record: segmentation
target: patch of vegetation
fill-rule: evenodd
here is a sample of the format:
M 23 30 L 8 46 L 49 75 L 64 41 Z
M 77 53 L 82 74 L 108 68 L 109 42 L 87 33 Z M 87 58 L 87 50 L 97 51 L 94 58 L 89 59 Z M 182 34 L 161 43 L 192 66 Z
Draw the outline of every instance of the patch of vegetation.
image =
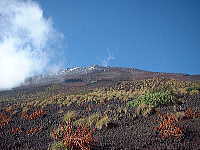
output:
M 107 125 L 110 121 L 109 117 L 106 115 L 104 116 L 99 120 L 97 121 L 95 127 L 98 129 L 102 129 L 103 126 L 107 126 Z
M 162 138 L 166 138 L 173 137 L 179 138 L 183 136 L 183 130 L 175 124 L 178 120 L 175 115 L 171 114 L 166 114 L 168 115 L 160 115 L 162 121 L 160 122 L 159 126 L 154 129 L 158 131 L 159 131 L 160 134 Z
M 41 109 L 40 109 L 38 110 L 37 110 L 31 114 L 30 115 L 26 113 L 28 112 L 23 112 L 21 115 L 21 117 L 27 120 L 34 120 L 40 117 L 41 117 L 47 113 L 43 110 Z
M 196 112 L 194 111 L 190 108 L 189 108 L 185 111 L 177 112 L 169 114 L 160 114 L 159 112 L 159 116 L 161 120 L 159 126 L 155 127 L 155 130 L 159 131 L 159 135 L 160 134 L 162 138 L 167 138 L 174 137 L 178 138 L 183 137 L 187 130 L 186 129 L 187 127 L 185 126 L 181 128 L 178 125 L 179 121 L 181 121 L 187 119 L 187 120 L 190 119 L 199 118 L 200 116 L 200 112 Z
M 64 115 L 63 119 L 65 123 L 66 122 L 70 122 L 74 120 L 75 118 L 76 120 L 77 114 L 75 111 L 69 111 L 65 114 Z
M 47 149 L 50 150 L 64 150 L 62 149 L 69 150 L 65 148 L 65 146 L 62 141 L 57 141 L 59 142 L 56 142 L 50 145 L 51 146 Z
M 11 117 L 6 115 L 2 113 L 0 113 L 0 128 L 7 125 L 10 121 L 11 123 Z
M 108 116 L 108 115 L 101 116 L 99 113 L 93 113 L 93 114 L 87 117 L 83 118 L 81 118 L 73 122 L 74 125 L 77 126 L 85 126 L 91 128 L 95 128 L 100 129 L 104 126 L 108 126 L 107 125 L 110 121 L 109 117 Z
M 93 133 L 92 133 L 89 128 L 81 126 L 78 127 L 74 126 L 70 123 L 64 125 L 62 125 L 57 128 L 59 129 L 53 130 L 51 136 L 58 142 L 55 146 L 55 143 L 49 148 L 52 149 L 52 147 L 57 148 L 64 147 L 64 149 L 75 149 L 86 150 L 90 150 L 90 144 L 94 143 L 95 139 L 94 141 Z
M 174 102 L 175 98 L 176 99 L 172 92 L 168 91 L 163 92 L 161 91 L 159 92 L 147 92 L 144 94 L 140 96 L 135 100 L 134 101 L 130 101 L 127 103 L 129 107 L 137 107 L 143 104 L 149 105 L 153 107 L 158 107 L 156 106 L 168 104 Z
M 196 86 L 186 88 L 187 93 L 189 93 L 191 95 L 199 94 L 200 92 L 200 85 Z
M 198 87 L 191 87 L 187 88 L 187 91 L 190 92 L 194 90 L 200 91 L 200 86 L 196 86 Z
M 95 113 L 91 115 L 88 117 L 88 121 L 90 128 L 91 126 L 96 124 L 96 121 L 97 123 L 100 118 L 100 114 L 99 113 Z
M 153 89 L 154 90 L 163 90 L 165 91 L 166 89 L 175 91 L 180 88 L 195 87 L 196 87 L 200 86 L 200 82 L 184 81 L 177 80 L 173 79 L 169 79 L 160 77 L 154 77 L 156 78 L 142 80 L 130 81 L 124 81 L 119 84 L 116 88 L 116 89 L 121 90 L 125 90 L 127 91 L 131 90 L 136 91 L 136 90 L 143 91 L 148 91 Z
M 139 105 L 136 109 L 136 114 L 139 115 L 146 116 L 144 117 L 148 116 L 154 112 L 154 107 L 150 105 L 144 104 Z
M 99 113 L 95 113 L 87 117 L 81 118 L 73 122 L 75 124 L 73 125 L 80 126 L 86 126 L 92 128 L 90 127 L 95 126 L 96 122 L 100 119 L 100 114 Z

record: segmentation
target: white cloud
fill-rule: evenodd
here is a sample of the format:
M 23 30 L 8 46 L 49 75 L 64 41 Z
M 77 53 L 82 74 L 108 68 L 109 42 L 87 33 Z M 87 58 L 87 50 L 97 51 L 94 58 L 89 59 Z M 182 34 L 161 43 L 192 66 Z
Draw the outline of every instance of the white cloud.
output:
M 102 65 L 105 67 L 107 67 L 113 59 L 114 61 L 115 59 L 115 58 L 112 53 L 111 53 L 109 49 L 107 49 L 107 56 L 104 60 L 103 58 Z
M 50 59 L 53 58 L 56 53 L 51 47 L 52 43 L 57 40 L 61 37 L 59 33 L 53 28 L 52 21 L 49 19 L 44 17 L 43 12 L 39 4 L 33 1 L 29 0 L 0 0 L 0 89 L 8 89 L 20 85 L 28 77 L 35 74 L 41 73 L 49 69 Z

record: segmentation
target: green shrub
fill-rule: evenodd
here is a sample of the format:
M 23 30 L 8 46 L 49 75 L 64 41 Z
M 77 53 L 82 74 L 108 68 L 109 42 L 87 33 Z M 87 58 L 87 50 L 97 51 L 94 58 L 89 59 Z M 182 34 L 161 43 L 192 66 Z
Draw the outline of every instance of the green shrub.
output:
M 134 107 L 134 101 L 136 100 L 132 100 L 132 101 L 127 102 L 127 106 L 130 107 Z
M 159 92 L 148 92 L 138 97 L 136 100 L 128 102 L 128 106 L 131 107 L 137 107 L 141 105 L 142 104 L 151 105 L 149 106 L 156 107 L 160 105 L 172 103 L 175 99 L 175 97 L 172 92 L 168 91 L 161 91 Z
M 196 87 L 190 87 L 186 89 L 188 92 L 196 91 L 200 91 L 200 86 Z

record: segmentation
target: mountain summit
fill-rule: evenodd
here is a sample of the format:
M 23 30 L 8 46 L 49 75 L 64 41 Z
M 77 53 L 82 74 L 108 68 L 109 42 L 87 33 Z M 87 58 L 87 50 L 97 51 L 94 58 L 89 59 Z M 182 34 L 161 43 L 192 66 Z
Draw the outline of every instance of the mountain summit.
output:
M 92 65 L 94 66 L 82 67 L 78 67 L 63 69 L 58 71 L 58 72 L 34 76 L 26 79 L 22 86 L 39 85 L 46 85 L 54 83 L 63 83 L 73 81 L 73 82 L 78 81 L 88 83 L 96 81 L 111 80 L 115 81 L 122 80 L 134 80 L 145 79 L 149 78 L 158 77 L 173 78 L 181 80 L 200 80 L 200 75 L 194 75 L 175 73 L 170 73 L 152 72 L 138 69 L 134 68 L 113 67 L 105 67 L 97 65 Z

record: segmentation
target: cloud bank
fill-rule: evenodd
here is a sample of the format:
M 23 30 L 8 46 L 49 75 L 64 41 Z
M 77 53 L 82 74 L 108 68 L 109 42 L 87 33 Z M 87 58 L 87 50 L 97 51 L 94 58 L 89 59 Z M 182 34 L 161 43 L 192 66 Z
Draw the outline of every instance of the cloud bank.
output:
M 54 44 L 61 39 L 62 35 L 55 30 L 51 19 L 44 17 L 43 11 L 39 5 L 39 4 L 31 0 L 0 0 L 0 90 L 5 89 L 9 89 L 20 85 L 28 77 L 45 72 L 51 70 L 50 67 L 51 61 L 56 53 Z M 55 64 L 52 65 L 56 66 Z

